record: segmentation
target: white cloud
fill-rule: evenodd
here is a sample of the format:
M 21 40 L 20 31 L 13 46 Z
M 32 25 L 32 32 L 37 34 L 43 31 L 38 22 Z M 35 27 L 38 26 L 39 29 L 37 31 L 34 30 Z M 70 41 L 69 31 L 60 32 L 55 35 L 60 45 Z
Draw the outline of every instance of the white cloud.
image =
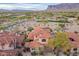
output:
M 15 6 L 3 4 L 0 4 L 0 9 L 10 9 L 8 10 L 14 9 Z
M 28 9 L 35 10 L 41 10 L 46 9 L 47 5 L 43 4 L 0 4 L 0 9 L 6 9 L 10 10 L 15 9 L 25 9 L 30 10 Z
M 79 0 L 0 0 L 0 3 L 79 3 Z

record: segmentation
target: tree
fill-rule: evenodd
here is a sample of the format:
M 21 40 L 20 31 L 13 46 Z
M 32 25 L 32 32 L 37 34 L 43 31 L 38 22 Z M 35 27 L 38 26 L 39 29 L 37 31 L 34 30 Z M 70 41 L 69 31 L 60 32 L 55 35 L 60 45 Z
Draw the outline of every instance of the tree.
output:
M 53 43 L 55 47 L 64 49 L 64 51 L 67 51 L 65 50 L 70 49 L 71 46 L 69 42 L 68 37 L 66 34 L 67 33 L 62 32 L 58 32 L 57 34 L 56 32 L 56 37 L 54 38 L 54 42 Z
M 66 24 L 59 24 L 59 25 L 62 29 L 65 25 Z
M 29 42 L 30 39 L 25 38 L 23 41 L 24 42 Z
M 48 39 L 48 47 L 52 47 L 50 48 L 54 47 L 54 40 L 51 38 L 52 39 Z
M 4 25 L 0 25 L 0 30 L 4 30 L 5 28 L 5 26 Z
M 26 30 L 29 31 L 31 32 L 33 29 L 34 28 L 30 27 Z

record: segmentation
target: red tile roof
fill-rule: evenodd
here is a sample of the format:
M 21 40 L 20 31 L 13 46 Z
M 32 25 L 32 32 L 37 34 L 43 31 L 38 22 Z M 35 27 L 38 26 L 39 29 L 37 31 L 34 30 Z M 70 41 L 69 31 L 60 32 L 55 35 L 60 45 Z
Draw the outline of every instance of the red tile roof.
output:
M 0 50 L 0 56 L 16 56 L 17 55 L 17 51 L 15 50 L 4 50 L 6 51 Z
M 33 31 L 28 34 L 28 38 L 33 39 L 35 38 L 33 37 L 45 38 L 46 38 L 46 39 L 51 37 L 51 35 L 50 31 L 41 27 L 35 27 Z
M 10 32 L 1 32 L 0 35 L 0 43 L 3 44 L 1 43 L 7 44 L 8 42 L 8 44 L 12 42 L 14 42 L 14 40 L 18 40 L 18 41 L 23 39 L 25 37 L 22 35 L 16 35 L 16 33 Z
M 0 43 L 9 43 L 14 41 L 15 37 L 14 33 L 5 32 L 1 32 L 0 35 Z
M 32 48 L 36 48 L 41 46 L 42 45 L 38 42 L 32 41 L 34 42 L 29 42 L 28 46 Z
M 79 35 L 73 32 L 67 32 L 68 37 L 74 39 L 74 41 L 70 41 L 70 43 L 71 43 L 73 47 L 78 47 L 79 49 Z

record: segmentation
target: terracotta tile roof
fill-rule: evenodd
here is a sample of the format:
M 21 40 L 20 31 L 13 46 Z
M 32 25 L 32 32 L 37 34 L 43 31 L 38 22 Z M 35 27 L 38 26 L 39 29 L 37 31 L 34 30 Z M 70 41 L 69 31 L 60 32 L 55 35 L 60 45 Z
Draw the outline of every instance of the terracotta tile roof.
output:
M 28 38 L 33 39 L 35 38 L 33 37 L 45 38 L 50 38 L 51 36 L 50 30 L 49 32 L 47 29 L 40 28 L 42 27 L 35 27 L 33 31 L 28 34 Z
M 73 47 L 78 47 L 79 49 L 79 35 L 73 32 L 67 32 L 68 37 L 74 40 L 72 42 L 70 39 L 70 43 L 71 43 Z
M 5 43 L 3 44 L 7 43 L 5 44 L 9 43 L 8 44 L 12 42 L 14 42 L 14 40 L 18 40 L 18 41 L 23 39 L 25 37 L 22 35 L 16 35 L 16 33 L 10 32 L 1 32 L 0 35 L 0 43 Z
M 0 56 L 16 56 L 17 55 L 17 51 L 15 50 L 4 50 L 6 51 L 0 50 Z
M 32 41 L 34 42 L 29 42 L 28 46 L 32 48 L 40 47 L 42 45 L 38 42 Z
M 0 43 L 8 43 L 12 42 L 15 38 L 15 37 L 14 33 L 5 32 L 1 32 L 3 33 L 0 33 Z

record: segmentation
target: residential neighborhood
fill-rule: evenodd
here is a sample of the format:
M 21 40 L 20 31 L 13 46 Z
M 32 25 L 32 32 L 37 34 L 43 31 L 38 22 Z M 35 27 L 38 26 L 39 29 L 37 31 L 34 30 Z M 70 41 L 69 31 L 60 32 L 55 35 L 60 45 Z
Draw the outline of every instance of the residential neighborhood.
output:
M 5 11 L 0 11 L 0 56 L 79 56 L 79 12 L 74 11 L 73 8 L 75 7 L 72 7 L 71 9 L 67 7 L 69 7 L 69 5 L 72 6 L 72 4 L 65 4 L 63 5 L 68 9 L 64 11 L 64 9 L 62 9 L 62 7 L 57 8 L 53 9 L 55 6 L 60 6 L 64 4 L 58 4 L 53 7 L 52 3 L 50 6 L 48 4 L 45 4 L 49 6 L 47 8 L 46 10 L 34 11 L 36 10 L 29 11 L 21 10 L 15 11 L 17 10 L 8 10 L 8 12 L 4 10 Z M 75 4 L 74 4 L 75 6 L 77 5 Z M 59 8 L 59 12 L 58 10 Z

